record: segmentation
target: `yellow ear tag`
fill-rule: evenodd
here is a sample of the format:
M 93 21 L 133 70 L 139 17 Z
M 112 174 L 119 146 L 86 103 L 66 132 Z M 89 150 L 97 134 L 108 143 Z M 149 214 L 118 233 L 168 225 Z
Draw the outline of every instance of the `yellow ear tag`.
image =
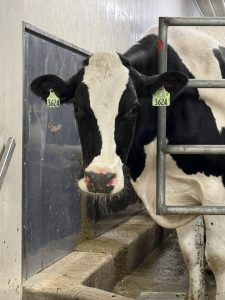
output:
M 55 92 L 52 90 L 54 89 L 50 89 L 49 93 L 50 91 L 50 93 L 47 99 L 47 107 L 60 107 L 60 98 L 56 96 Z
M 152 105 L 155 106 L 170 106 L 170 93 L 166 91 L 166 90 L 163 85 L 161 88 L 160 88 L 153 94 L 152 99 Z

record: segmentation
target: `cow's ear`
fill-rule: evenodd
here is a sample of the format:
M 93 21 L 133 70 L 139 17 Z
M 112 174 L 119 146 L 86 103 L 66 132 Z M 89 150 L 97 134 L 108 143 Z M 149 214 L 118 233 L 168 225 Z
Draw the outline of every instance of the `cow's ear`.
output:
M 41 76 L 35 79 L 31 82 L 31 89 L 36 95 L 40 97 L 44 100 L 46 101 L 50 93 L 50 90 L 53 90 L 55 94 L 59 97 L 62 103 L 65 102 L 69 102 L 70 99 L 74 97 L 77 88 L 80 83 L 81 74 L 79 71 L 79 73 L 70 78 L 67 82 L 60 77 L 55 75 L 50 74 Z
M 121 61 L 124 66 L 129 68 L 130 67 L 131 67 L 130 61 L 124 56 L 122 54 L 118 53 L 117 53 L 119 56 Z
M 145 79 L 144 88 L 146 93 L 152 94 L 161 87 L 164 86 L 164 87 L 170 94 L 172 99 L 176 98 L 183 90 L 186 86 L 188 82 L 188 79 L 186 75 L 180 72 L 166 72 L 161 74 L 150 77 L 147 78 L 149 79 Z

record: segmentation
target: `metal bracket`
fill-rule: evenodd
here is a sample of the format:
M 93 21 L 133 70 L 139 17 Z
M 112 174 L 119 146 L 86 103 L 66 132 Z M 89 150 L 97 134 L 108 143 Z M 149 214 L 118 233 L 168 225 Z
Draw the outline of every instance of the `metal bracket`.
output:
M 14 137 L 10 137 L 7 142 L 4 148 L 4 149 L 0 162 L 0 191 L 2 186 L 2 185 L 4 181 L 5 176 L 11 160 L 15 147 L 16 146 L 15 139 Z
M 214 215 L 225 215 L 225 206 L 203 206 L 199 205 L 193 206 L 167 206 L 165 202 L 165 186 L 166 154 L 220 154 L 225 154 L 225 146 L 217 145 L 167 145 L 166 138 L 166 107 L 158 107 L 157 132 L 157 162 L 156 195 L 156 210 L 157 214 L 162 215 L 196 214 L 197 215 L 201 214 Z M 159 52 L 159 72 L 162 73 L 167 71 L 167 42 L 168 26 L 225 26 L 225 18 L 177 18 L 159 17 L 159 37 L 164 46 Z M 225 88 L 225 80 L 198 80 L 192 79 L 188 81 L 188 87 L 215 88 Z

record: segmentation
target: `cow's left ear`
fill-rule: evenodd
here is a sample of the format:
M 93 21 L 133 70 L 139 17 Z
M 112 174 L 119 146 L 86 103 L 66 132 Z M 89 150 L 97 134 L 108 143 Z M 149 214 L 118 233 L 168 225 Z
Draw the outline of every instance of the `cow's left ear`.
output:
M 178 96 L 179 94 L 185 87 L 187 85 L 188 79 L 186 75 L 180 72 L 166 72 L 161 74 L 150 76 L 150 77 L 143 74 L 142 74 L 133 68 L 129 66 L 130 76 L 135 87 L 136 92 L 139 97 L 149 97 L 154 93 L 160 88 L 164 86 L 166 90 L 170 93 L 171 97 L 172 100 Z
M 164 86 L 164 87 L 170 94 L 172 98 L 173 99 L 177 97 L 182 91 L 186 86 L 188 82 L 188 77 L 184 74 L 180 72 L 166 72 L 164 73 L 150 77 L 149 78 L 145 80 L 145 84 L 144 85 L 146 90 L 150 92 L 151 94 L 153 93 L 161 87 Z
M 162 83 L 165 89 L 174 97 L 176 97 L 186 86 L 188 82 L 188 77 L 184 74 L 180 72 L 166 72 L 161 74 L 160 74 L 153 85 L 153 89 L 155 88 L 154 85 L 158 86 L 159 85 Z

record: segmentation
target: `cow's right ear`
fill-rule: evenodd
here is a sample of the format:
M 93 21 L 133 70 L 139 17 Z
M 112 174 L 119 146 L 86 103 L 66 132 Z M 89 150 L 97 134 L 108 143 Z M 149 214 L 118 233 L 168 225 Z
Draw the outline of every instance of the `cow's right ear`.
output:
M 70 99 L 74 97 L 77 87 L 80 82 L 80 74 L 78 73 L 72 77 L 67 81 L 63 80 L 61 77 L 54 75 L 50 74 L 41 76 L 35 79 L 31 82 L 31 89 L 36 95 L 40 97 L 44 100 L 46 101 L 50 93 L 50 90 L 53 90 L 55 94 L 59 97 L 61 102 L 69 102 Z

